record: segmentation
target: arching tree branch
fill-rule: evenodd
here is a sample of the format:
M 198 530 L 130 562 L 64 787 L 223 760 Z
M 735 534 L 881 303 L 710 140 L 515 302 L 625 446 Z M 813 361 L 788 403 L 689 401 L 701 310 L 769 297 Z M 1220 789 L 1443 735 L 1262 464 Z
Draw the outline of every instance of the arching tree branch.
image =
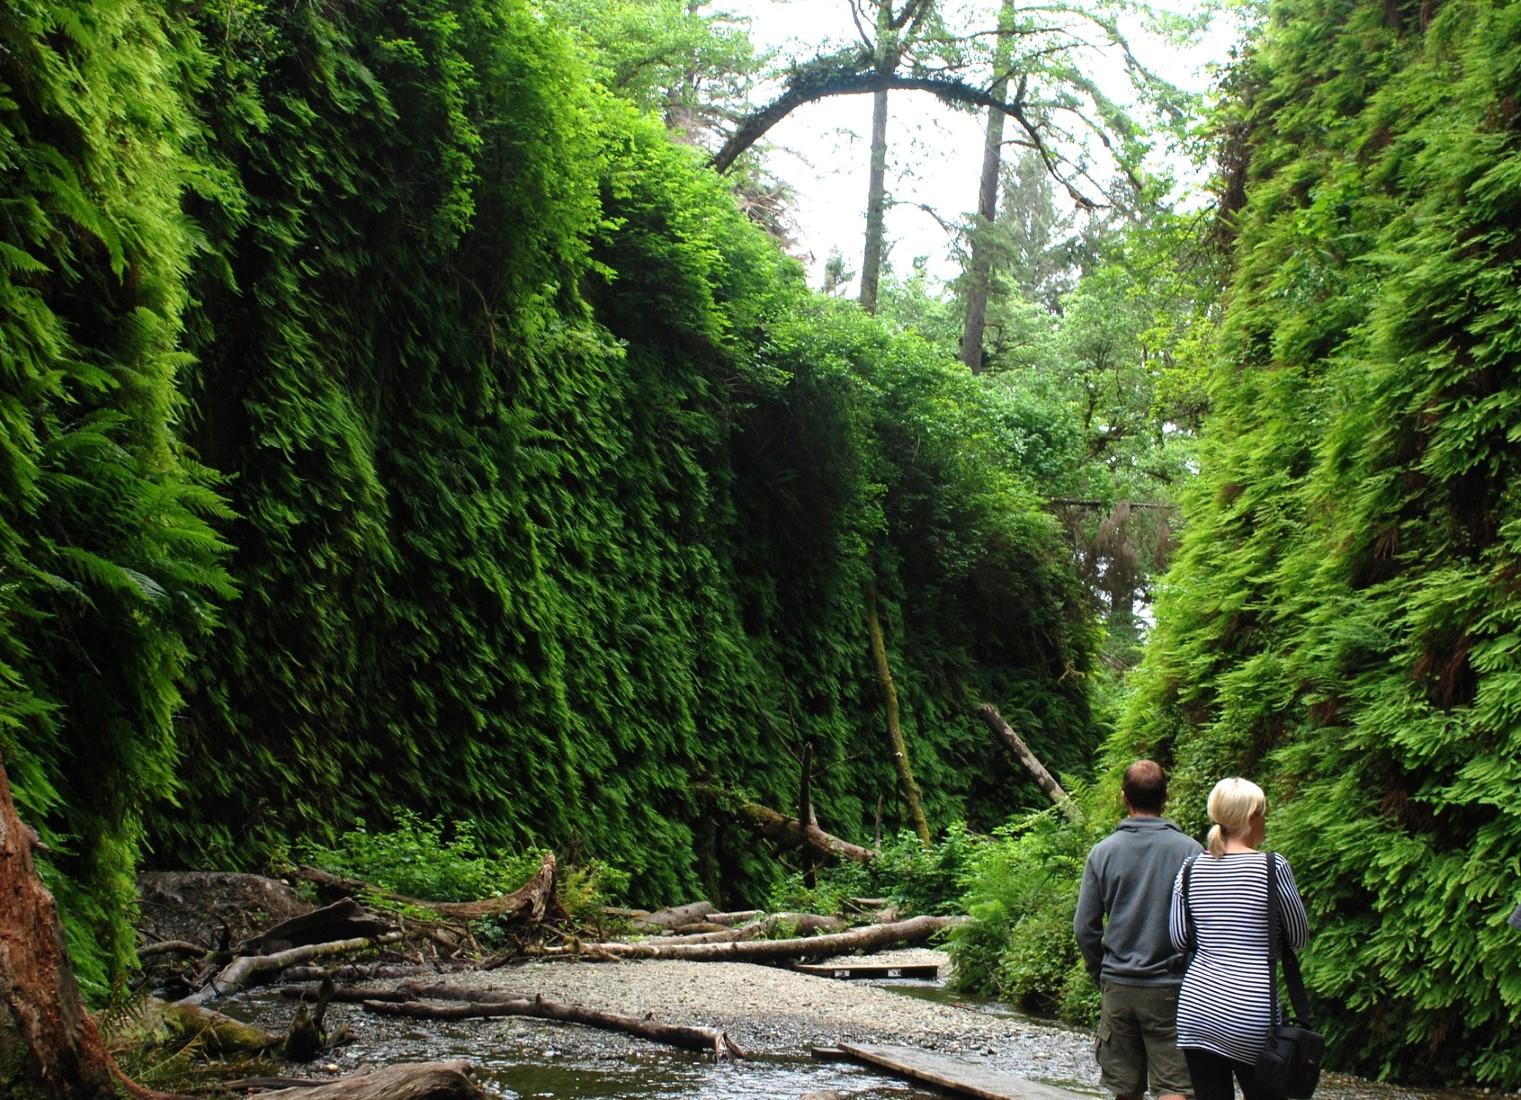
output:
M 721 173 L 727 171 L 744 151 L 798 107 L 833 96 L 872 93 L 882 90 L 914 90 L 928 92 L 949 103 L 999 110 L 1016 122 L 1039 153 L 1052 177 L 1061 183 L 1075 203 L 1090 210 L 1098 205 L 1063 178 L 1040 130 L 1025 111 L 1019 100 L 1003 101 L 985 89 L 954 78 L 898 73 L 882 73 L 873 69 L 873 59 L 862 51 L 853 51 L 846 55 L 833 55 L 795 69 L 781 95 L 746 118 L 712 159 L 712 166 Z

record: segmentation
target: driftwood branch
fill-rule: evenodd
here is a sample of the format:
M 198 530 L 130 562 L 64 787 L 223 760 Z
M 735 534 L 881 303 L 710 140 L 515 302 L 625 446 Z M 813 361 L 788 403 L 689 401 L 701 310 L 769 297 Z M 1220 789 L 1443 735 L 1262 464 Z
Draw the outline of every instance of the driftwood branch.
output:
M 1072 822 L 1081 820 L 1081 814 L 1071 799 L 1055 779 L 992 704 L 984 703 L 979 708 L 978 713 L 1052 801 Z
M 405 983 L 400 989 L 420 999 L 405 1001 L 378 999 L 364 1002 L 365 1009 L 376 1014 L 431 1019 L 456 1019 L 509 1016 L 541 1018 L 617 1031 L 684 1049 L 712 1052 L 719 1059 L 727 1057 L 744 1058 L 744 1053 L 723 1031 L 704 1027 L 662 1024 L 652 1019 L 627 1016 L 546 1000 L 540 996 L 528 997 L 487 990 L 469 990 L 446 986 Z M 447 1001 L 455 1003 L 439 1004 L 430 1002 Z
M 907 920 L 868 926 L 839 933 L 790 939 L 707 943 L 668 944 L 663 942 L 625 943 L 612 942 L 541 949 L 530 953 L 544 957 L 561 957 L 585 954 L 619 958 L 679 959 L 697 961 L 741 961 L 771 963 L 812 956 L 828 956 L 859 951 L 873 951 L 894 945 L 921 942 L 965 919 L 956 917 L 919 916 Z
M 175 1004 L 199 1005 L 217 996 L 233 993 L 273 977 L 289 967 L 315 958 L 352 953 L 399 941 L 405 937 L 399 931 L 380 936 L 357 938 L 329 943 L 307 945 L 268 955 L 240 956 L 227 965 L 202 989 Z
M 470 921 L 491 917 L 502 917 L 539 923 L 547 919 L 563 919 L 566 915 L 555 890 L 557 878 L 557 862 L 553 852 L 545 853 L 537 872 L 524 886 L 506 896 L 466 902 L 444 902 L 426 901 L 382 890 L 362 881 L 344 878 L 316 868 L 301 866 L 293 876 L 313 883 L 331 893 L 364 894 L 431 911 L 455 920 Z

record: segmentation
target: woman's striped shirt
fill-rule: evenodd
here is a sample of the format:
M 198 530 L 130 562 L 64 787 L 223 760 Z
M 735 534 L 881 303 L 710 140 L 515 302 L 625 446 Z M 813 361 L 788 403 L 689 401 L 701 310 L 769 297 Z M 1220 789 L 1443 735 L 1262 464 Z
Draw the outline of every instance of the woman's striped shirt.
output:
M 1243 852 L 1214 857 L 1206 853 L 1194 859 L 1189 876 L 1189 908 L 1196 938 L 1191 942 L 1181 893 L 1183 872 L 1175 879 L 1169 924 L 1171 943 L 1180 951 L 1195 949 L 1179 992 L 1177 1030 L 1179 1047 L 1202 1049 L 1248 1064 L 1255 1062 L 1265 1040 L 1270 1014 L 1267 914 L 1267 853 Z M 1297 949 L 1307 940 L 1307 916 L 1287 860 L 1275 852 L 1283 940 Z

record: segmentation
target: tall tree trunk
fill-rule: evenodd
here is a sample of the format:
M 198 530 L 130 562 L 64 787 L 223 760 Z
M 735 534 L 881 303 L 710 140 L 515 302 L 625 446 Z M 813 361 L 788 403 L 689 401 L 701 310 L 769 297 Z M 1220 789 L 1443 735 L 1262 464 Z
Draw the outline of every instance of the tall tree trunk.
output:
M 886 88 L 874 92 L 869 186 L 866 219 L 866 233 L 860 287 L 860 303 L 868 313 L 877 311 L 880 276 L 885 250 L 885 181 L 887 149 L 888 94 Z
M 898 699 L 888 660 L 884 637 L 878 612 L 876 588 L 873 580 L 866 586 L 868 626 L 872 656 L 884 698 L 887 730 L 894 763 L 913 826 L 922 844 L 928 847 L 932 841 L 918 786 L 913 774 L 900 722 Z
M 960 352 L 961 360 L 974 375 L 980 373 L 983 366 L 983 343 L 992 276 L 992 252 L 987 239 L 997 215 L 998 191 L 1006 112 L 992 106 L 988 110 L 979 190 L 977 218 L 970 235 L 970 260 L 966 278 L 966 314 Z M 1008 71 L 1011 53 L 1007 37 L 1013 21 L 1014 0 L 1004 0 L 999 19 L 1000 38 L 995 54 L 996 80 L 990 92 L 1000 103 L 1006 99 L 1008 87 Z
M 112 1064 L 81 998 L 66 951 L 55 901 L 36 874 L 33 858 L 37 835 L 18 819 L 4 766 L 0 761 L 0 1094 L 11 1100 L 107 1100 L 118 1095 Z

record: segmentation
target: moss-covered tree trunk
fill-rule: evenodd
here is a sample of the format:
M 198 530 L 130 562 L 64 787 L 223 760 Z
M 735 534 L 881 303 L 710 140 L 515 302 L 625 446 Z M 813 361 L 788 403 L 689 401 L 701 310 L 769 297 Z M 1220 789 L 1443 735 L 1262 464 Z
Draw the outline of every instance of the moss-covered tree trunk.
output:
M 931 845 L 931 837 L 918 786 L 913 774 L 901 725 L 897 693 L 888 660 L 878 608 L 875 582 L 868 582 L 866 593 L 868 625 L 872 657 L 884 699 L 886 726 L 897 776 L 915 832 L 925 846 Z

